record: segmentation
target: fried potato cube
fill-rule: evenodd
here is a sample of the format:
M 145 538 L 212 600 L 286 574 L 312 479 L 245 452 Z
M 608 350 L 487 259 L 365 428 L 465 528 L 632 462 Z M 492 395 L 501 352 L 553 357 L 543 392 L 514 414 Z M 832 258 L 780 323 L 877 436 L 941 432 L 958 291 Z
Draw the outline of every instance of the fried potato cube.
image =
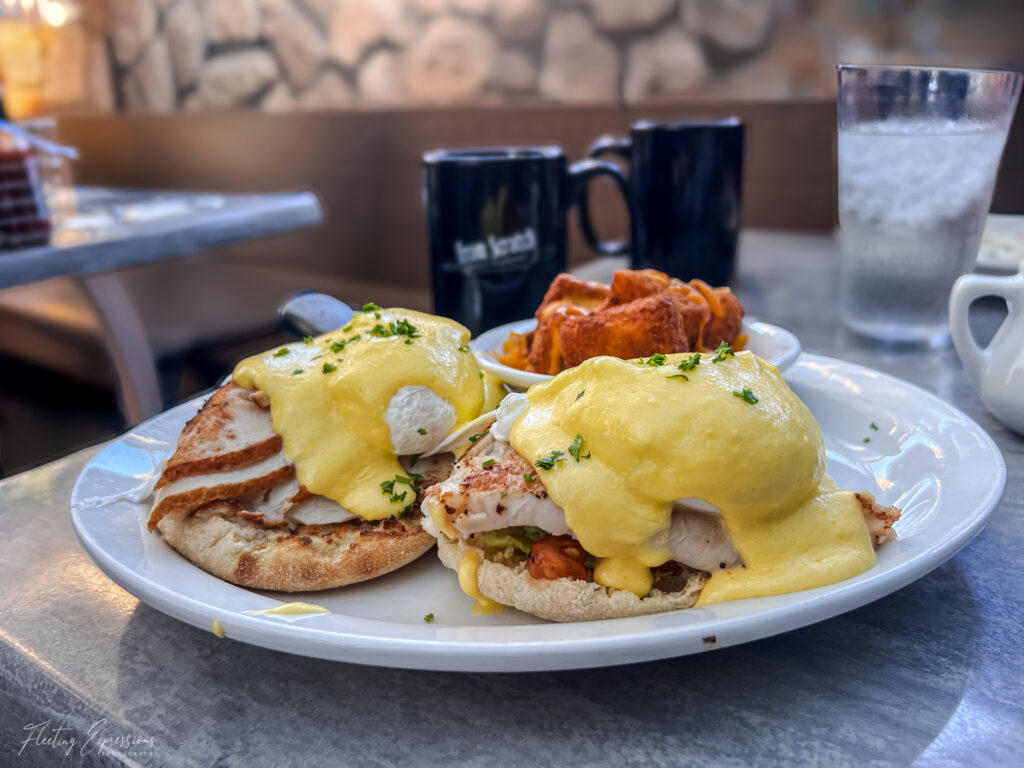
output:
M 704 327 L 701 336 L 701 343 L 704 348 L 710 350 L 716 349 L 723 340 L 732 344 L 740 332 L 744 313 L 742 305 L 728 287 L 714 288 L 714 293 L 722 309 L 721 316 L 712 315 Z
M 602 283 L 585 281 L 567 273 L 560 273 L 552 282 L 535 314 L 538 320 L 542 319 L 558 306 L 577 306 L 589 310 L 598 307 L 605 299 L 609 288 Z
M 588 358 L 600 355 L 607 355 L 628 359 L 646 356 L 656 353 L 686 352 L 691 350 L 687 337 L 687 313 L 682 312 L 677 303 L 666 291 L 587 315 L 567 316 L 562 323 L 560 335 L 562 359 L 566 367 L 576 366 Z

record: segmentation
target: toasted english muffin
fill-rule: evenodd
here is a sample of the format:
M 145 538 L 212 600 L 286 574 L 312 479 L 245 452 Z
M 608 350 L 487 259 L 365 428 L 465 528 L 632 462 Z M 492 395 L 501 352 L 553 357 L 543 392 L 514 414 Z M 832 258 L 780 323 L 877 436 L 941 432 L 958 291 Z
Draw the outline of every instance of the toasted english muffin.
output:
M 691 607 L 695 604 L 707 577 L 699 571 L 686 569 L 679 591 L 666 592 L 656 589 L 642 599 L 631 592 L 604 587 L 594 582 L 568 579 L 534 579 L 528 572 L 525 559 L 510 557 L 508 550 L 496 551 L 476 546 L 464 539 L 454 540 L 441 533 L 437 538 L 439 558 L 446 567 L 457 571 L 462 560 L 472 548 L 480 554 L 482 561 L 477 573 L 477 587 L 484 597 L 542 618 L 559 622 L 589 621 L 645 615 Z
M 157 524 L 157 528 L 169 544 L 193 563 L 216 576 L 241 586 L 284 592 L 315 591 L 343 586 L 375 578 L 406 565 L 428 551 L 434 543 L 434 538 L 423 530 L 417 517 L 371 521 L 355 519 L 333 524 L 270 527 L 245 519 L 243 505 L 236 500 L 222 500 L 206 504 L 193 512 L 167 513 Z

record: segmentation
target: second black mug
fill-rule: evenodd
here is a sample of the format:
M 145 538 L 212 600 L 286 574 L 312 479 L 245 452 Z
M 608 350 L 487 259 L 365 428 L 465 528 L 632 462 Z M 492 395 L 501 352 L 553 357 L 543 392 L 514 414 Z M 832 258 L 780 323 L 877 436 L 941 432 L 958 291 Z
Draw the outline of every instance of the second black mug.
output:
M 592 158 L 611 152 L 628 161 L 630 166 L 628 186 L 631 212 L 631 236 L 629 244 L 621 244 L 619 252 L 630 252 L 633 269 L 654 268 L 684 280 L 701 279 L 713 285 L 726 285 L 734 272 L 741 213 L 741 189 L 744 128 L 739 119 L 732 117 L 723 120 L 658 123 L 643 120 L 634 124 L 629 137 L 605 136 L 596 140 L 588 151 Z M 589 238 L 594 239 L 585 198 L 581 207 L 581 223 Z

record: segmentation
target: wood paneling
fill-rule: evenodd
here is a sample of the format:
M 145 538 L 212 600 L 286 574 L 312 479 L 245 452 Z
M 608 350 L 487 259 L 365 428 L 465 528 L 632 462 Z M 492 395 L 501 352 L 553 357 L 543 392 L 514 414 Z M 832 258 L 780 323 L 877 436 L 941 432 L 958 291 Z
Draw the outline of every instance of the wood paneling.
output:
M 386 280 L 420 290 L 428 285 L 426 230 L 420 195 L 420 155 L 433 147 L 558 143 L 574 158 L 579 158 L 596 135 L 626 132 L 631 121 L 642 117 L 663 120 L 739 115 L 746 125 L 743 215 L 745 226 L 826 231 L 833 227 L 835 212 L 835 109 L 833 101 L 807 101 L 578 106 L 457 107 L 276 115 L 247 112 L 65 119 L 61 124 L 62 139 L 81 148 L 79 175 L 82 182 L 140 187 L 245 191 L 311 188 L 322 197 L 329 217 L 325 226 L 290 236 L 286 255 L 280 249 L 248 248 L 246 259 L 280 263 L 283 257 L 296 268 L 371 282 Z M 592 196 L 600 232 L 610 236 L 625 230 L 624 207 L 608 185 Z M 996 198 L 997 210 L 1024 211 L 1024 179 L 1004 165 L 1003 182 Z M 1024 127 L 1019 119 L 1006 163 L 1019 165 L 1024 146 Z M 570 246 L 571 259 L 577 263 L 591 257 L 574 225 Z

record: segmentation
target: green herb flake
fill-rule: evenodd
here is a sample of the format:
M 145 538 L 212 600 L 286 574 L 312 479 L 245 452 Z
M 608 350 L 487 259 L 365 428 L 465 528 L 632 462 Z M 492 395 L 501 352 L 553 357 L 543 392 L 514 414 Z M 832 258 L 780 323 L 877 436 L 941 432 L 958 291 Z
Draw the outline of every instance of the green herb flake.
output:
M 357 342 L 361 340 L 361 334 L 356 334 L 351 337 L 344 343 L 351 344 Z
M 434 613 L 430 612 L 432 613 L 428 613 L 423 617 L 423 621 L 426 623 L 433 623 L 435 619 Z
M 523 474 L 523 477 L 526 482 L 533 482 L 537 479 L 536 475 L 531 474 L 529 473 L 525 473 L 527 474 Z
M 484 461 L 481 466 L 485 469 L 489 469 L 491 467 L 496 464 L 496 460 L 492 458 Z
M 870 443 L 871 439 L 870 437 L 866 437 L 863 439 L 863 443 L 866 444 Z
M 308 346 L 313 344 L 314 342 L 314 337 L 310 336 L 304 336 L 303 339 L 304 344 Z
M 337 370 L 337 365 L 333 364 L 334 363 L 325 362 L 322 367 L 322 373 L 327 374 L 333 372 Z
M 458 351 L 463 352 L 469 352 L 470 350 L 468 344 L 460 344 L 457 348 Z
M 750 404 L 755 404 L 759 402 L 758 398 L 753 393 L 749 388 L 745 388 L 742 390 L 733 391 L 733 395 L 741 399 Z
M 469 442 L 474 443 L 486 436 L 488 434 L 488 430 L 480 433 L 468 437 Z
M 508 496 L 508 492 L 502 492 L 500 498 L 503 499 Z
M 425 435 L 427 434 L 427 430 L 426 429 L 421 427 L 417 429 L 417 433 L 421 435 Z
M 870 428 L 874 431 L 878 431 L 880 429 L 879 428 L 875 422 L 871 422 L 870 424 Z
M 545 470 L 550 470 L 554 468 L 557 462 L 563 462 L 565 454 L 564 451 L 558 450 L 552 450 L 549 456 L 539 458 L 535 462 L 535 466 Z
M 577 434 L 577 435 L 572 443 L 568 448 L 569 454 L 574 457 L 577 463 L 582 459 L 587 459 L 591 458 L 591 454 L 588 450 L 587 454 L 582 454 L 582 446 L 584 439 L 581 435 Z
M 342 332 L 344 333 L 348 333 L 353 329 L 354 325 L 350 322 L 349 324 L 342 328 Z
M 410 458 L 409 466 L 411 467 L 415 466 L 422 454 L 413 454 Z
M 275 357 L 281 357 L 289 354 L 289 350 L 287 347 L 283 347 L 276 351 L 273 355 Z
M 400 494 L 396 492 L 395 487 L 396 482 L 400 482 L 397 475 L 396 479 L 384 481 L 380 483 L 380 487 L 384 496 L 388 496 L 390 501 L 394 503 L 404 501 L 407 495 L 408 491 L 402 491 Z M 409 480 L 411 485 L 411 480 L 407 477 L 406 480 Z
M 303 373 L 303 369 L 295 369 L 291 372 L 293 376 L 302 374 Z
M 345 348 L 345 341 L 335 341 L 330 343 L 330 352 L 337 353 L 341 351 Z
M 662 366 L 666 363 L 667 355 L 660 353 L 655 353 L 645 361 L 641 357 L 640 361 L 642 365 L 651 366 Z
M 677 368 L 682 371 L 691 371 L 697 368 L 700 363 L 701 357 L 701 353 L 695 353 L 687 359 L 680 362 Z
M 483 371 L 478 371 L 479 378 L 482 379 L 484 378 L 484 375 Z
M 665 378 L 672 379 L 678 379 L 686 381 L 689 381 L 689 377 L 684 374 L 674 374 Z
M 403 508 L 395 517 L 402 519 L 409 517 L 413 509 L 413 504 L 410 503 Z M 404 498 L 405 494 L 403 492 L 402 497 Z
M 586 390 L 582 390 L 576 395 L 575 400 L 580 400 L 584 395 Z
M 715 356 L 711 359 L 714 364 L 722 361 L 729 357 L 735 357 L 735 353 L 731 345 L 723 340 L 716 350 Z
M 368 302 L 363 305 L 362 310 L 364 312 L 378 312 L 382 308 L 374 302 Z

